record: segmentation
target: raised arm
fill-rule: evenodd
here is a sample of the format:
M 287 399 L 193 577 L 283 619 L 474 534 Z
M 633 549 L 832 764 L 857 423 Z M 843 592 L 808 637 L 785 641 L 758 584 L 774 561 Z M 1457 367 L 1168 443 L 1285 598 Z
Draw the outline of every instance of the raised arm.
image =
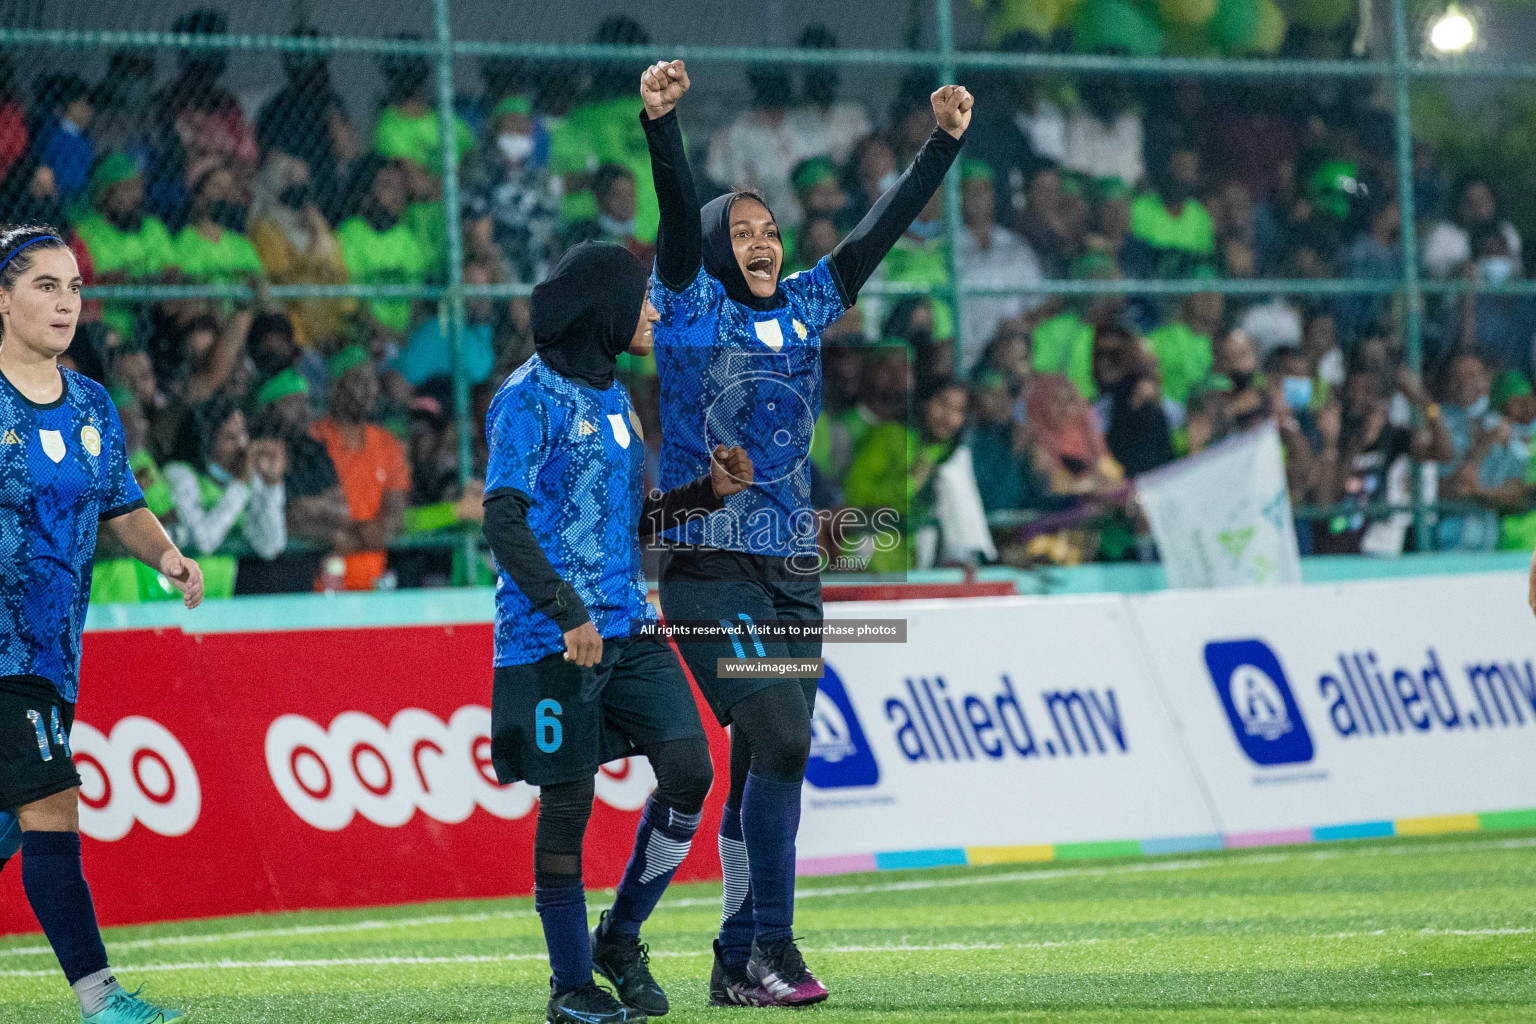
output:
M 657 63 L 645 71 L 641 80 L 641 96 L 646 108 L 640 115 L 652 161 L 654 183 L 660 214 L 657 242 L 656 272 L 661 282 L 673 291 L 681 291 L 692 283 L 701 265 L 702 237 L 698 197 L 675 109 L 678 99 L 688 90 L 690 83 L 683 60 Z
M 960 150 L 962 137 L 969 125 L 974 99 L 963 86 L 947 85 L 934 92 L 930 98 L 937 122 L 935 130 L 897 182 L 881 196 L 851 233 L 834 249 L 831 258 L 847 303 L 852 304 L 863 285 L 933 196 Z

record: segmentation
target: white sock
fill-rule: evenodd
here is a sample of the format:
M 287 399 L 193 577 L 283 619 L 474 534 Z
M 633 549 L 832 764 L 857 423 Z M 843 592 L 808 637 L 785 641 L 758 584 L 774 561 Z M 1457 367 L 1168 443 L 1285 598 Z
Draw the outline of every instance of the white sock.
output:
M 104 1009 L 110 996 L 121 987 L 116 980 L 111 968 L 108 967 L 80 979 L 73 983 L 72 987 L 81 1003 L 84 1014 L 90 1016 Z

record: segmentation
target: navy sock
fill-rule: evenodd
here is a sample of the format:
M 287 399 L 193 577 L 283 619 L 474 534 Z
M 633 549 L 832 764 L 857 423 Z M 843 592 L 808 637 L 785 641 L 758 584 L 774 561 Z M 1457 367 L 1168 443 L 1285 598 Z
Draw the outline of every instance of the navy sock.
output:
M 718 841 L 723 880 L 722 916 L 719 937 L 722 958 L 726 964 L 742 964 L 749 958 L 753 931 L 753 904 L 747 850 L 743 835 L 740 809 L 727 803 L 723 809 Z
M 801 783 L 771 780 L 749 771 L 744 789 L 741 816 L 752 890 L 755 935 L 760 945 L 765 945 L 792 935 L 796 855 L 796 841 L 801 809 Z
M 632 853 L 617 892 L 613 907 L 607 919 L 609 929 L 621 935 L 637 936 L 643 923 L 654 909 L 678 868 L 687 855 L 702 813 L 684 814 L 653 794 L 645 806 Z
M 100 934 L 89 888 L 83 875 L 80 836 L 72 832 L 25 831 L 22 837 L 22 880 L 28 900 L 70 984 L 108 967 L 107 955 Z
M 584 886 L 581 876 L 535 872 L 535 907 L 541 919 L 551 966 L 553 985 L 557 993 L 584 987 L 592 983 L 592 964 L 587 922 Z

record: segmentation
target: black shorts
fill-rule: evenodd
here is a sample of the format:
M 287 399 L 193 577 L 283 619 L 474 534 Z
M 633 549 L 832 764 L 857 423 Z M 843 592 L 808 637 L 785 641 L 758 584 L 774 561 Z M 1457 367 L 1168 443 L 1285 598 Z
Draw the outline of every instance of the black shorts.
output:
M 75 767 L 68 741 L 74 719 L 75 705 L 63 700 L 50 682 L 38 676 L 0 676 L 0 809 L 9 811 L 81 785 L 81 779 Z
M 658 590 L 663 614 L 668 622 L 738 620 L 744 615 L 757 622 L 792 620 L 818 622 L 823 618 L 820 573 L 807 573 L 791 568 L 790 559 L 709 548 L 675 548 L 663 553 Z M 785 682 L 800 682 L 809 708 L 814 708 L 818 680 L 809 677 L 801 679 L 722 677 L 717 672 L 717 659 L 740 657 L 743 652 L 728 637 L 717 640 L 678 641 L 678 648 L 702 694 L 722 726 L 730 724 L 730 709 L 740 700 L 760 690 Z M 770 658 L 816 659 L 823 655 L 820 635 L 804 641 L 764 640 L 755 655 Z
M 529 664 L 495 667 L 492 706 L 492 761 L 499 781 L 504 784 L 520 780 L 539 786 L 575 781 L 593 776 L 601 764 L 630 756 L 655 743 L 705 736 L 692 692 L 672 649 L 658 640 L 604 639 L 602 663 L 593 669 L 583 669 L 564 660 L 559 652 Z

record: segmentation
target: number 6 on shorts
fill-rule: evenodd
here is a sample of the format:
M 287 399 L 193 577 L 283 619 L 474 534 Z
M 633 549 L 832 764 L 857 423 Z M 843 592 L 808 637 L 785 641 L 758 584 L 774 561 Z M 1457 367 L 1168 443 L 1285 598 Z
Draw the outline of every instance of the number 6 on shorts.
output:
M 562 744 L 562 725 L 558 716 L 563 712 L 560 703 L 552 699 L 543 699 L 536 705 L 534 718 L 537 748 L 543 753 L 553 753 L 559 750 Z

